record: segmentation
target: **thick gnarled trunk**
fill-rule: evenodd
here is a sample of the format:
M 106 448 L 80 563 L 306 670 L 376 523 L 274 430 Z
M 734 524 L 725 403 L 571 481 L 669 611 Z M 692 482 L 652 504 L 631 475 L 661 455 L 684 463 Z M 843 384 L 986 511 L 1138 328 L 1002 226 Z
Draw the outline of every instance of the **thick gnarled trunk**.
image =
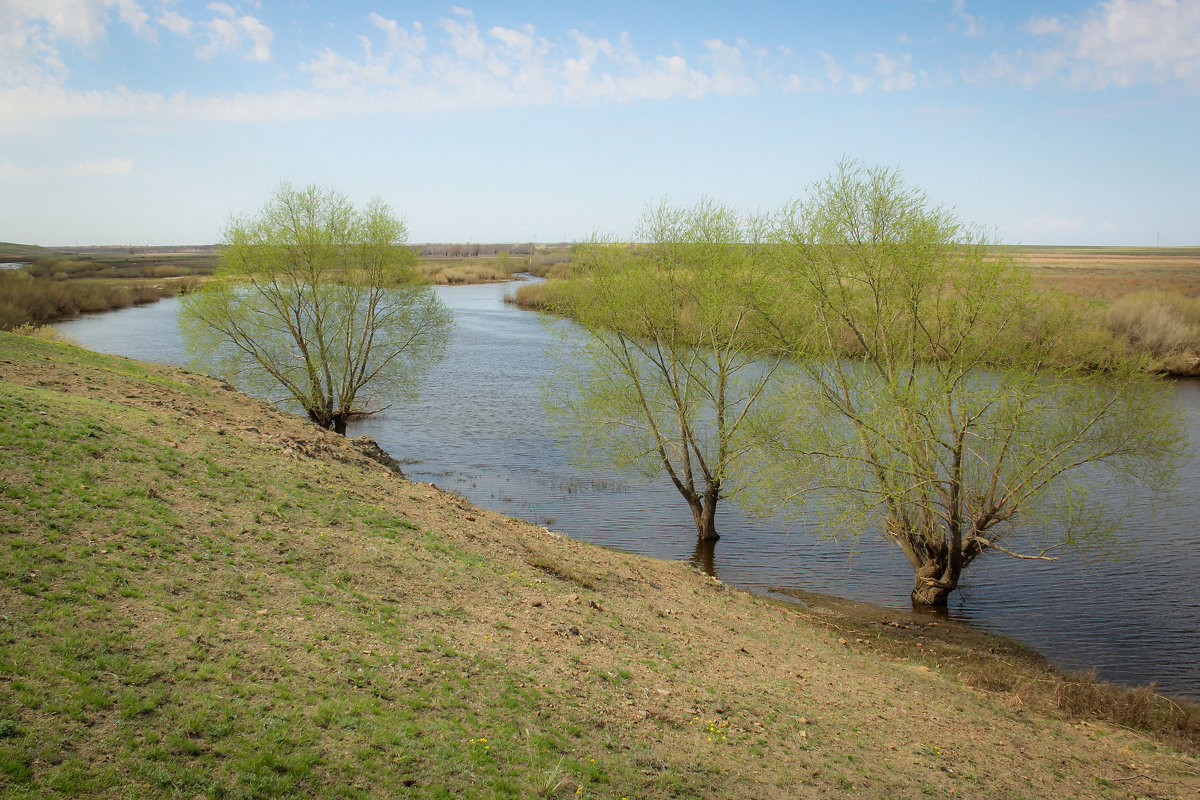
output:
M 320 412 L 310 409 L 308 413 L 311 421 L 323 428 L 344 436 L 346 433 L 348 422 L 350 417 L 350 413 L 336 413 Z
M 947 605 L 949 596 L 957 589 L 960 575 L 969 560 L 961 550 L 960 539 L 952 533 L 944 540 L 935 525 L 914 526 L 911 520 L 892 517 L 887 521 L 885 530 L 887 536 L 898 544 L 914 568 L 914 581 L 910 599 L 915 609 L 928 608 L 943 608 Z
M 931 542 L 921 540 L 904 549 L 914 567 L 914 583 L 911 597 L 914 608 L 945 607 L 952 592 L 957 589 L 962 570 L 970 560 L 953 543 Z
M 915 608 L 926 607 L 946 607 L 950 594 L 958 587 L 958 571 L 951 568 L 943 557 L 930 559 L 915 569 L 913 589 L 911 595 L 912 604 Z

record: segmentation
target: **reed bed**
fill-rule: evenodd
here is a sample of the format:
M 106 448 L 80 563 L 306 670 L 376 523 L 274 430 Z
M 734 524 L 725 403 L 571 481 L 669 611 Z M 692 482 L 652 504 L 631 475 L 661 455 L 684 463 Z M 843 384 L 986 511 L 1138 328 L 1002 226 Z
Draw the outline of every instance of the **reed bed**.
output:
M 1158 356 L 1171 356 L 1189 351 L 1200 352 L 1200 298 L 1187 296 L 1174 292 L 1159 290 L 1151 290 L 1133 293 L 1119 298 L 1109 307 L 1106 317 L 1107 327 L 1114 333 L 1123 337 L 1132 345 Z
M 94 279 L 58 280 L 51 278 L 36 278 L 22 271 L 0 275 L 0 330 L 12 330 L 24 325 L 43 325 L 75 317 L 80 314 L 102 312 L 153 302 L 164 297 L 186 293 L 198 287 L 200 279 L 195 277 L 161 281 Z

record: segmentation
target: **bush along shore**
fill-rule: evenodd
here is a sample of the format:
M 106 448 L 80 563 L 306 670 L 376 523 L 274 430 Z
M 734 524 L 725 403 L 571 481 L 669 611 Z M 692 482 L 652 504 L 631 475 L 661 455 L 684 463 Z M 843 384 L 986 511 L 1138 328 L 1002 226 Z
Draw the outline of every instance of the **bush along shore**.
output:
M 1077 296 L 1081 308 L 1087 308 L 1087 327 L 1094 337 L 1112 337 L 1121 346 L 1146 356 L 1148 369 L 1161 374 L 1182 377 L 1200 376 L 1200 271 L 1200 248 L 1131 249 L 1097 248 L 1024 248 L 1000 247 L 996 253 L 1016 257 L 1029 271 L 1038 285 Z M 525 310 L 554 312 L 567 285 L 553 280 L 518 287 L 506 295 L 505 301 Z M 570 258 L 565 255 L 554 270 L 537 273 L 553 279 L 572 277 Z
M 1200 717 L 1195 706 L 1056 673 L 1017 645 L 944 622 L 816 597 L 794 606 L 732 589 L 686 565 L 614 552 L 478 508 L 432 485 L 407 482 L 364 440 L 345 440 L 200 375 L 80 350 L 60 343 L 0 332 L 0 797 L 442 797 L 675 798 L 916 797 L 1195 797 L 1200 790 Z

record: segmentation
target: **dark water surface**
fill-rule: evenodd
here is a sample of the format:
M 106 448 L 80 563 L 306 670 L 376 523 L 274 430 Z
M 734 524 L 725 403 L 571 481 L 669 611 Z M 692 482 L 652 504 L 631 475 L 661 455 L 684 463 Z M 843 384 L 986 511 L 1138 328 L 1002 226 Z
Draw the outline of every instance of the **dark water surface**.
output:
M 463 494 L 479 505 L 533 521 L 595 543 L 666 559 L 695 559 L 695 533 L 687 508 L 668 482 L 648 486 L 624 476 L 576 471 L 554 444 L 540 404 L 540 382 L 548 367 L 549 332 L 539 315 L 505 306 L 501 299 L 511 284 L 439 288 L 442 299 L 455 311 L 458 329 L 446 360 L 433 370 L 419 400 L 353 426 L 349 435 L 368 434 L 404 463 L 408 476 Z M 1169 506 L 1156 508 L 1137 497 L 1121 534 L 1130 549 L 1119 563 L 1065 557 L 1056 563 L 1017 561 L 997 553 L 980 559 L 952 600 L 950 616 L 1027 643 L 1065 669 L 1096 670 L 1103 678 L 1130 683 L 1157 683 L 1160 691 L 1200 698 L 1200 463 L 1194 461 L 1182 471 L 1179 491 Z M 851 556 L 845 545 L 823 541 L 802 526 L 748 521 L 734 504 L 718 510 L 719 540 L 712 565 L 721 580 L 760 592 L 775 587 L 826 593 L 901 609 L 909 609 L 912 569 L 895 548 L 878 540 L 862 540 Z M 58 325 L 66 335 L 93 349 L 162 363 L 183 364 L 184 357 L 176 323 L 179 300 L 167 299 L 155 304 L 112 312 Z M 1200 381 L 1180 381 L 1175 390 L 1195 450 L 1200 441 Z

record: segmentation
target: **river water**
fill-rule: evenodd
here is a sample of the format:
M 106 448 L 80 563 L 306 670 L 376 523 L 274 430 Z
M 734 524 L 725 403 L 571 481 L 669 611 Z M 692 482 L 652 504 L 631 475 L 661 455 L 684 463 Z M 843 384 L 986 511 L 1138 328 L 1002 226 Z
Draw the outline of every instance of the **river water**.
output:
M 850 552 L 846 544 L 824 541 L 807 525 L 750 521 L 731 502 L 718 510 L 719 540 L 710 565 L 695 550 L 695 532 L 686 506 L 667 482 L 646 485 L 635 477 L 575 470 L 556 446 L 540 403 L 540 383 L 548 368 L 549 324 L 537 314 L 506 306 L 501 300 L 512 284 L 437 288 L 457 317 L 457 331 L 446 359 L 431 372 L 419 399 L 352 426 L 349 435 L 369 434 L 404 464 L 407 475 L 459 493 L 479 505 L 548 526 L 582 540 L 660 558 L 694 560 L 727 582 L 759 592 L 780 588 L 824 593 L 908 610 L 912 569 L 893 545 L 865 538 Z M 1134 684 L 1156 683 L 1160 691 L 1200 699 L 1200 461 L 1195 459 L 1180 474 L 1180 487 L 1170 504 L 1157 507 L 1136 497 L 1120 534 L 1128 549 L 1119 563 L 1065 557 L 1054 563 L 1018 561 L 995 552 L 977 561 L 952 599 L 949 614 L 983 629 L 1016 638 L 1041 652 L 1061 668 L 1095 671 L 1103 678 Z M 186 361 L 177 327 L 178 298 L 59 324 L 64 335 L 101 352 L 178 365 Z M 1200 381 L 1178 381 L 1175 390 L 1195 450 L 1200 443 Z

